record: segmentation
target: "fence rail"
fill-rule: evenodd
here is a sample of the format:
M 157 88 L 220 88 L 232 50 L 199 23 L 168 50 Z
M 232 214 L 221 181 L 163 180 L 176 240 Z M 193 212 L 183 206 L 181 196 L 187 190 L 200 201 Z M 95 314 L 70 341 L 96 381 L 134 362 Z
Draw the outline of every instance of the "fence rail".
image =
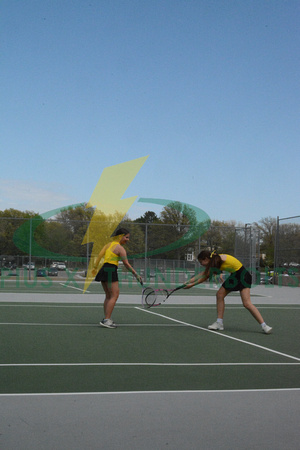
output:
M 133 266 L 149 279 L 155 271 L 163 277 L 180 277 L 180 281 L 189 275 L 198 270 L 197 256 L 201 249 L 215 249 L 220 253 L 232 254 L 242 262 L 252 274 L 254 283 L 256 282 L 260 260 L 260 237 L 259 230 L 255 226 L 248 224 L 243 227 L 225 226 L 212 226 L 203 234 L 195 239 L 195 235 L 190 233 L 190 227 L 186 224 L 135 223 L 130 221 L 122 223 L 131 232 L 131 240 L 127 249 L 128 256 Z M 45 220 L 39 217 L 27 218 L 0 217 L 0 266 L 13 269 L 28 266 L 30 277 L 32 267 L 39 268 L 50 267 L 53 263 L 64 262 L 69 270 L 77 268 L 83 271 L 87 270 L 93 247 L 93 242 L 82 245 L 83 239 L 88 229 L 90 222 L 86 220 L 73 220 L 51 219 Z M 298 274 L 300 266 L 300 215 L 286 218 L 277 218 L 274 251 L 275 274 L 282 273 L 282 268 L 289 270 L 295 269 Z M 103 222 L 100 226 L 101 230 L 108 224 Z M 105 239 L 110 239 L 108 234 Z
M 164 276 L 172 270 L 174 275 L 180 272 L 194 272 L 198 268 L 197 256 L 201 249 L 207 248 L 234 255 L 241 260 L 244 265 L 252 271 L 254 278 L 258 267 L 259 257 L 258 238 L 256 229 L 252 226 L 242 227 L 211 226 L 204 234 L 196 236 L 189 224 L 169 224 L 125 222 L 121 225 L 127 227 L 131 234 L 131 240 L 127 250 L 128 256 L 134 267 L 150 277 L 153 271 L 160 271 Z M 32 267 L 48 267 L 52 264 L 60 261 L 65 263 L 68 269 L 80 268 L 87 270 L 93 247 L 93 243 L 81 244 L 91 222 L 85 220 L 73 220 L 51 219 L 45 220 L 40 217 L 26 218 L 9 218 L 1 217 L 0 222 L 0 262 L 2 267 L 22 267 L 29 264 L 29 275 Z M 101 222 L 98 227 L 101 232 L 106 233 L 107 223 Z M 109 239 L 108 233 L 105 237 L 106 243 Z
M 295 269 L 300 267 L 300 216 L 292 216 L 294 217 L 281 218 L 277 217 L 276 226 L 275 246 L 274 251 L 274 266 L 277 268 L 295 268 Z

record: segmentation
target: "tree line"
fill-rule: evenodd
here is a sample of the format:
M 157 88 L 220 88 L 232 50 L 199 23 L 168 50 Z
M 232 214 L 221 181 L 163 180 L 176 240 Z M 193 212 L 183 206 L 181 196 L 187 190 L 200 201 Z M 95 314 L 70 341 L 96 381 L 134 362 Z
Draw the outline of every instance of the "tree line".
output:
M 232 221 L 222 221 L 214 220 L 205 228 L 201 230 L 201 224 L 197 223 L 194 211 L 186 205 L 179 202 L 174 202 L 163 208 L 159 215 L 152 211 L 147 211 L 137 219 L 133 220 L 127 215 L 120 221 L 120 225 L 129 229 L 131 237 L 127 250 L 129 257 L 145 257 L 145 251 L 148 257 L 167 259 L 186 259 L 188 254 L 196 257 L 199 249 L 215 249 L 219 252 L 234 254 L 235 236 L 235 228 L 242 228 L 246 225 Z M 91 208 L 77 206 L 64 209 L 53 219 L 44 220 L 38 213 L 8 209 L 0 212 L 0 254 L 12 257 L 28 254 L 29 245 L 34 245 L 33 256 L 46 257 L 54 259 L 71 259 L 84 260 L 91 249 L 92 243 L 81 245 L 95 211 Z M 259 229 L 260 239 L 260 253 L 265 255 L 265 259 L 260 263 L 272 267 L 274 260 L 274 252 L 276 229 L 276 218 L 267 217 L 252 225 Z M 287 248 L 300 248 L 300 225 L 294 224 L 287 224 L 282 227 L 281 237 L 283 245 Z M 99 229 L 108 241 L 110 236 L 107 225 L 113 218 L 116 223 L 117 217 L 108 217 L 103 214 L 99 213 L 97 218 Z M 32 225 L 32 235 L 30 238 L 30 218 Z

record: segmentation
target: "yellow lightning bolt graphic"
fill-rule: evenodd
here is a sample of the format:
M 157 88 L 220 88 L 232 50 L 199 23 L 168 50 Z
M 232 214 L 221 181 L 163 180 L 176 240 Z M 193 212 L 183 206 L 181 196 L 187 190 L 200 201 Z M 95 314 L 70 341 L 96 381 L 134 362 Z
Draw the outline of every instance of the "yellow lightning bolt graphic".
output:
M 101 250 L 109 240 L 109 238 L 138 196 L 122 199 L 126 190 L 137 174 L 149 156 L 146 156 L 113 166 L 108 167 L 104 169 L 88 203 L 86 207 L 95 207 L 95 211 L 81 245 L 94 242 L 83 293 L 84 293 L 94 278 L 91 273 L 93 269 L 95 257 L 97 258 Z

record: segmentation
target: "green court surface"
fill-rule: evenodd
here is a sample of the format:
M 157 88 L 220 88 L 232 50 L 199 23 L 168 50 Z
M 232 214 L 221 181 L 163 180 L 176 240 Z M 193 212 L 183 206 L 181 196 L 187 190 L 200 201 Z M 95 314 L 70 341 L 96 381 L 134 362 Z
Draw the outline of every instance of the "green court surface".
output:
M 102 317 L 102 304 L 88 303 L 88 297 L 81 303 L 5 302 L 2 295 L 0 329 L 1 360 L 0 365 L 0 393 L 39 393 L 153 391 L 271 389 L 300 388 L 300 354 L 299 305 L 257 305 L 269 324 L 274 328 L 270 336 L 262 333 L 260 327 L 246 310 L 240 305 L 227 305 L 224 332 L 209 331 L 206 326 L 215 320 L 215 305 L 179 305 L 165 304 L 156 308 L 144 309 L 139 302 L 128 304 L 117 304 L 112 318 L 118 325 L 118 329 L 104 329 L 98 325 Z

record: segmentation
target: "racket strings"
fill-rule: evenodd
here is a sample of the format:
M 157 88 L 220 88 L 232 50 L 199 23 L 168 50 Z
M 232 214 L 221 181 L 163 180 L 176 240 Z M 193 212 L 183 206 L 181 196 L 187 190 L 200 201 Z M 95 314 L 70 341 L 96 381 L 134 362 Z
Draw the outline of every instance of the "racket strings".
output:
M 163 289 L 159 289 L 161 290 L 153 290 L 150 292 L 148 292 L 145 298 L 145 302 L 148 307 L 149 307 L 161 304 L 163 302 L 167 299 L 168 295 L 168 291 Z
M 147 287 L 143 289 L 142 296 L 142 304 L 144 307 L 148 307 L 148 302 L 150 303 L 151 299 L 151 297 L 150 296 L 148 301 L 147 299 L 147 297 L 148 295 L 153 293 L 154 291 L 154 289 L 150 287 Z
M 145 300 L 146 305 L 149 307 L 154 306 L 152 305 L 156 304 L 157 296 L 156 292 L 153 290 L 146 295 Z

